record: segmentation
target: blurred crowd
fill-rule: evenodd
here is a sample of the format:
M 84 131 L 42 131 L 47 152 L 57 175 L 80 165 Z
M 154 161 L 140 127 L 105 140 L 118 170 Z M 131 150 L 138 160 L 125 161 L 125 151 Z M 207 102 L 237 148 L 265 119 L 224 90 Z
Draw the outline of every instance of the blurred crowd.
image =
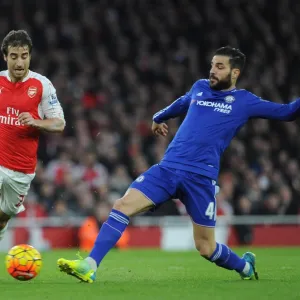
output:
M 38 203 L 44 214 L 55 216 L 88 216 L 98 205 L 110 207 L 115 199 L 123 195 L 131 181 L 153 164 L 159 162 L 182 119 L 169 120 L 170 132 L 168 138 L 155 138 L 151 133 L 152 115 L 189 90 L 194 81 L 208 76 L 211 56 L 218 47 L 229 45 L 240 48 L 247 56 L 246 68 L 238 84 L 238 88 L 245 88 L 265 99 L 283 103 L 287 103 L 300 96 L 299 69 L 294 66 L 300 65 L 300 19 L 296 17 L 300 7 L 299 1 L 263 0 L 167 0 L 161 1 L 139 0 L 1 0 L 0 34 L 3 38 L 11 29 L 27 29 L 32 37 L 34 45 L 32 69 L 45 75 L 52 80 L 64 110 L 67 125 L 64 135 L 42 135 L 40 142 L 38 168 L 27 201 L 31 203 Z M 299 121 L 288 123 L 257 119 L 249 122 L 232 142 L 223 159 L 219 183 L 221 190 L 217 197 L 220 213 L 249 214 L 298 214 L 300 190 L 300 141 L 297 137 Z M 185 212 L 178 201 L 170 201 L 151 214 L 181 214 Z

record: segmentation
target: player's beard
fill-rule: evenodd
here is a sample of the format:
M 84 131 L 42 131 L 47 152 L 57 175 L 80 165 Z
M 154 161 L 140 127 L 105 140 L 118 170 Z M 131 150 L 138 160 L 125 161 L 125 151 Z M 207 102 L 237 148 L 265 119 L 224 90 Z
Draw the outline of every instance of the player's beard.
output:
M 226 90 L 230 88 L 232 86 L 231 73 L 229 73 L 228 76 L 221 80 L 219 80 L 215 77 L 211 77 L 216 80 L 218 81 L 213 85 L 210 83 L 210 88 L 216 90 L 220 91 L 221 90 Z

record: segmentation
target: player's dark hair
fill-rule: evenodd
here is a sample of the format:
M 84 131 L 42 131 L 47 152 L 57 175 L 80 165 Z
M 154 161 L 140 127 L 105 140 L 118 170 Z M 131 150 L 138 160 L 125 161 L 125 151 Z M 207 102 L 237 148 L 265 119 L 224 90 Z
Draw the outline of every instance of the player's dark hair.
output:
M 242 73 L 246 60 L 246 55 L 242 53 L 239 49 L 230 47 L 231 46 L 225 46 L 216 50 L 215 55 L 228 56 L 231 67 L 232 68 L 236 68 L 240 70 Z
M 28 46 L 29 52 L 30 54 L 33 46 L 32 41 L 28 33 L 24 30 L 12 30 L 7 34 L 3 40 L 1 47 L 2 54 L 3 53 L 6 57 L 8 54 L 8 50 L 9 46 L 13 47 L 17 47 Z

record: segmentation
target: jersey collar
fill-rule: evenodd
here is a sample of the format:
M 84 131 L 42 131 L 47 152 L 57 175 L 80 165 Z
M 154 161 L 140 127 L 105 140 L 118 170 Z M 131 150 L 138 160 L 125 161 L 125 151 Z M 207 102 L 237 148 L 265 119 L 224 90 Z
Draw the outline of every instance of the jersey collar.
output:
M 28 74 L 23 78 L 22 82 L 24 82 L 29 79 L 31 75 L 31 71 L 29 70 Z M 9 75 L 9 71 L 7 69 L 5 72 L 5 76 L 7 79 L 7 80 L 11 82 L 11 79 Z

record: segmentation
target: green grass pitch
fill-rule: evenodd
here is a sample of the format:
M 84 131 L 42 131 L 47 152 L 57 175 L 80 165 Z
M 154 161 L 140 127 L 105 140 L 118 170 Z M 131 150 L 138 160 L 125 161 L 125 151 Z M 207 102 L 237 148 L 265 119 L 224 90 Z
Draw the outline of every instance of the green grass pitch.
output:
M 285 299 L 300 299 L 300 248 L 265 248 L 261 249 L 250 249 L 257 254 L 257 267 L 260 277 L 260 281 L 242 281 L 234 271 L 229 271 L 219 268 L 200 257 L 197 252 L 165 252 L 157 250 L 145 250 L 111 251 L 104 260 L 97 274 L 97 281 L 93 284 L 78 283 L 76 279 L 59 272 L 56 266 L 56 260 L 61 257 L 70 258 L 76 258 L 76 250 L 50 251 L 42 254 L 44 263 L 41 272 L 38 277 L 28 282 L 21 282 L 14 279 L 7 273 L 4 264 L 4 253 L 0 254 L 0 258 L 3 262 L 0 272 L 0 279 L 1 299 L 9 300 L 18 299 L 28 299 L 33 300 L 37 299 L 74 300 L 80 299 L 85 300 L 102 299 L 123 300 L 136 299 L 140 300 L 149 299 L 185 299 L 238 300 Z M 236 249 L 238 254 L 242 254 L 246 249 Z

